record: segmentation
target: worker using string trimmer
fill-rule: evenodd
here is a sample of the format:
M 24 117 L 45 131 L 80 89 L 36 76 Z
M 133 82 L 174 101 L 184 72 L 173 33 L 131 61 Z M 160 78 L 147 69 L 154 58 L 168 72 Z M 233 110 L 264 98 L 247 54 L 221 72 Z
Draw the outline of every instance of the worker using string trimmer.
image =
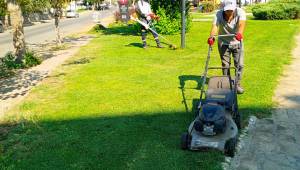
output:
M 139 20 L 146 24 L 143 24 L 142 26 L 141 33 L 142 37 L 143 47 L 144 49 L 147 48 L 146 35 L 147 37 L 147 31 L 152 24 L 152 20 L 157 20 L 160 18 L 152 12 L 150 3 L 149 1 L 151 0 L 138 0 L 136 4 L 135 5 L 136 13 L 138 14 Z M 154 27 L 149 31 L 151 32 L 157 44 L 157 48 L 163 48 L 161 44 L 157 33 L 156 32 L 155 28 Z M 150 31 L 152 30 L 154 30 L 155 31 Z
M 213 21 L 210 37 L 208 39 L 208 43 L 211 47 L 214 43 L 215 39 L 215 35 L 219 34 L 218 35 L 218 48 L 222 63 L 222 67 L 224 67 L 223 72 L 224 75 L 230 75 L 230 69 L 225 69 L 230 67 L 231 63 L 231 55 L 233 56 L 235 68 L 239 64 L 237 88 L 237 93 L 241 94 L 245 91 L 241 86 L 240 82 L 242 77 L 242 73 L 244 65 L 243 47 L 241 47 L 240 42 L 243 38 L 243 34 L 245 26 L 246 19 L 246 15 L 243 9 L 236 7 L 236 0 L 224 0 L 221 5 L 221 9 L 217 12 Z M 231 34 L 234 36 L 221 36 L 224 35 L 228 35 Z

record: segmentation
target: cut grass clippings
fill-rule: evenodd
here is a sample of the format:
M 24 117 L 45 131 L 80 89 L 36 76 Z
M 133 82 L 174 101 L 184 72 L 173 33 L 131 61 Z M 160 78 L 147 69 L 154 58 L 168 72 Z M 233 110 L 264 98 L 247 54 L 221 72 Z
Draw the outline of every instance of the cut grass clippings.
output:
M 208 170 L 221 169 L 221 163 L 224 159 L 223 154 L 217 151 L 205 152 L 198 152 L 184 151 L 180 149 L 180 137 L 194 117 L 191 111 L 199 96 L 196 79 L 203 71 L 208 48 L 206 42 L 212 22 L 193 23 L 191 31 L 187 35 L 187 48 L 183 50 L 156 49 L 154 40 L 148 40 L 150 47 L 146 50 L 142 50 L 140 37 L 121 33 L 117 31 L 106 31 L 105 34 L 97 33 L 97 37 L 80 51 L 74 58 L 61 67 L 41 84 L 33 90 L 23 103 L 11 111 L 3 120 L 0 128 L 4 131 L 9 127 L 9 133 L 1 137 L 0 169 L 204 169 Z M 250 113 L 260 117 L 268 116 L 273 105 L 272 96 L 279 77 L 285 64 L 291 62 L 291 51 L 294 46 L 293 38 L 299 28 L 299 21 L 248 21 L 245 36 L 245 70 L 242 84 L 246 90 L 245 94 L 239 96 L 240 109 L 245 120 Z M 220 60 L 215 45 L 211 65 L 220 65 Z M 184 85 L 188 114 L 183 103 L 182 91 L 179 87 Z M 166 36 L 174 42 L 180 42 L 180 36 Z M 83 60 L 88 62 L 74 62 Z M 127 29 L 121 27 L 116 29 Z M 11 123 L 13 127 L 7 125 Z

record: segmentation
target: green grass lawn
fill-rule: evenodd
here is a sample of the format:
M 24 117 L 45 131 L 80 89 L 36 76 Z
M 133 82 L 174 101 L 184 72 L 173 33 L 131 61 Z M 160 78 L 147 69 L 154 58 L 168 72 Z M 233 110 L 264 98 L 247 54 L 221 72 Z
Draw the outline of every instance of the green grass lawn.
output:
M 206 42 L 211 22 L 196 22 L 187 35 L 187 48 L 183 50 L 158 49 L 154 47 L 144 50 L 140 46 L 140 37 L 128 34 L 121 34 L 116 28 L 107 31 L 103 34 L 97 33 L 97 37 L 80 51 L 74 58 L 59 68 L 40 85 L 34 89 L 24 102 L 10 112 L 2 122 L 0 129 L 0 169 L 169 169 L 204 169 L 209 170 L 220 169 L 224 156 L 218 152 L 198 152 L 184 151 L 180 149 L 180 137 L 193 119 L 192 106 L 199 97 L 199 91 L 195 88 L 198 83 L 188 80 L 202 73 L 208 48 Z M 245 35 L 245 72 L 242 84 L 247 92 L 239 97 L 240 108 L 245 120 L 250 113 L 259 116 L 269 116 L 272 105 L 272 95 L 280 74 L 284 65 L 289 63 L 291 50 L 294 45 L 293 37 L 299 29 L 300 21 L 254 21 L 250 20 L 247 24 L 247 29 Z M 183 103 L 183 97 L 180 88 L 180 80 L 185 81 L 186 85 L 184 92 L 188 109 L 188 113 Z M 220 65 L 216 46 L 213 52 L 212 65 Z M 167 36 L 175 42 L 180 42 L 178 36 Z M 155 46 L 154 40 L 149 36 L 149 44 Z
M 198 12 L 194 12 L 190 14 L 193 14 L 191 15 L 193 19 L 213 19 L 215 14 L 213 13 L 204 13 Z

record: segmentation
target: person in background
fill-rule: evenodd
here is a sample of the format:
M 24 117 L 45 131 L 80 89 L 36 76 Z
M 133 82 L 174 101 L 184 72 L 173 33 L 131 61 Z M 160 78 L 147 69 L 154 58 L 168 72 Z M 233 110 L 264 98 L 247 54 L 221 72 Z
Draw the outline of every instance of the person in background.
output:
M 146 24 L 150 26 L 153 19 L 157 19 L 158 17 L 152 12 L 151 7 L 149 0 L 140 0 L 136 2 L 135 8 L 137 13 L 140 20 Z M 142 37 L 143 47 L 145 49 L 147 48 L 147 44 L 146 39 L 147 35 L 147 31 L 149 28 L 150 27 L 146 27 L 142 26 L 141 33 Z M 161 44 L 158 36 L 156 32 L 155 28 L 150 28 L 153 29 L 154 29 L 155 32 L 150 31 L 152 34 L 156 42 L 157 46 L 157 48 L 163 48 Z

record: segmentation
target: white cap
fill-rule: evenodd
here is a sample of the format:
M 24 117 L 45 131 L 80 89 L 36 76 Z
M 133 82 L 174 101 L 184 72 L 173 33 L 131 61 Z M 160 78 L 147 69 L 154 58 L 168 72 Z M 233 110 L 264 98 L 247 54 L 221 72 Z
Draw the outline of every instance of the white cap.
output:
M 224 0 L 223 3 L 223 9 L 224 11 L 231 10 L 235 10 L 236 8 L 236 0 Z

